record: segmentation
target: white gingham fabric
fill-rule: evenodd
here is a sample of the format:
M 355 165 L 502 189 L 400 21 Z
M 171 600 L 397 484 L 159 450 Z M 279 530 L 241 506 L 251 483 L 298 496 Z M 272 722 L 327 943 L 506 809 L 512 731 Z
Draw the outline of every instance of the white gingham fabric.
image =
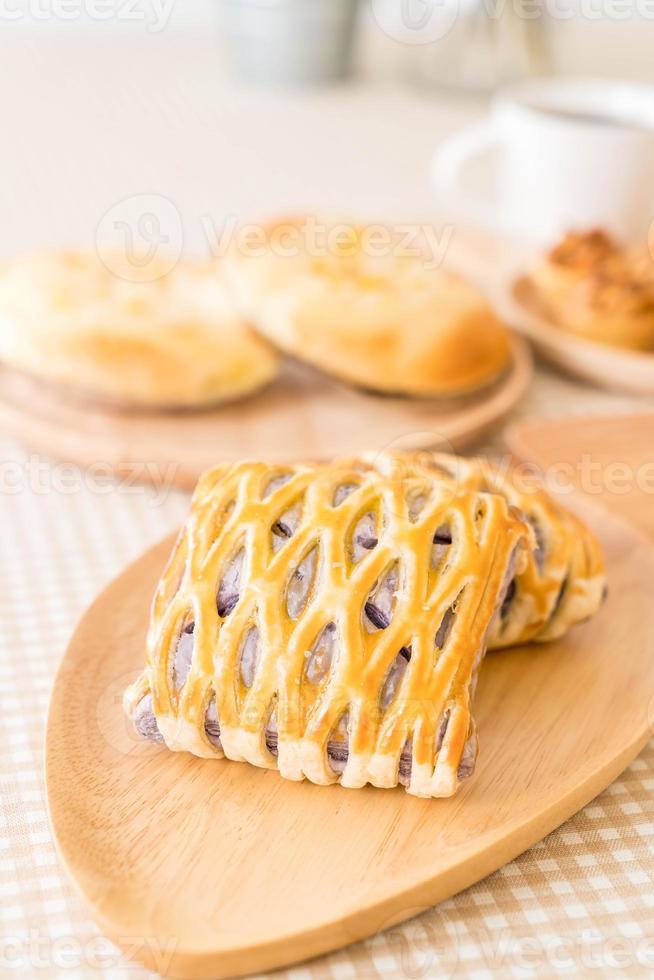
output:
M 100 588 L 145 548 L 180 523 L 189 501 L 186 493 L 125 487 L 108 480 L 95 483 L 74 467 L 36 457 L 7 441 L 0 441 L 0 540 L 2 549 L 0 607 L 0 976 L 116 980 L 147 976 L 135 960 L 124 956 L 99 934 L 57 860 L 47 821 L 42 765 L 42 743 L 49 691 L 56 667 L 75 622 Z M 294 980 L 345 980 L 352 977 L 446 978 L 452 976 L 475 980 L 561 976 L 652 977 L 654 968 L 654 745 L 650 745 L 617 782 L 565 825 L 515 861 L 463 893 L 370 940 L 282 973 Z M 629 400 L 586 392 L 569 382 L 542 371 L 520 414 L 633 408 Z

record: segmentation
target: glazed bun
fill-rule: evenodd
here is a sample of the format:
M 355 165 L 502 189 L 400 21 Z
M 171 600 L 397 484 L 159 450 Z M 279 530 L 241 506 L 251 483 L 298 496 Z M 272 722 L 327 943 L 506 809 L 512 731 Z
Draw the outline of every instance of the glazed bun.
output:
M 583 233 L 570 233 L 541 260 L 528 277 L 546 315 L 559 327 L 579 336 L 606 344 L 642 351 L 654 351 L 654 261 L 645 247 L 634 249 L 623 249 L 602 230 Z
M 367 247 L 366 235 L 370 227 L 335 226 L 343 229 L 336 244 L 320 249 L 312 248 L 304 218 L 267 225 L 264 246 L 254 254 L 243 254 L 234 249 L 226 261 L 226 273 L 239 313 L 283 351 L 350 384 L 375 391 L 421 397 L 459 395 L 489 384 L 506 369 L 510 356 L 509 334 L 478 289 L 453 272 L 436 267 L 426 254 L 388 248 L 384 254 Z
M 160 270 L 150 262 L 146 279 L 134 281 L 134 266 L 117 254 L 106 264 L 93 252 L 41 252 L 17 258 L 0 266 L 0 360 L 35 377 L 66 386 L 70 391 L 117 404 L 168 408 L 201 406 L 241 397 L 269 382 L 277 374 L 279 357 L 272 347 L 247 326 L 236 312 L 213 264 L 183 260 L 170 269 L 170 262 L 162 260 Z

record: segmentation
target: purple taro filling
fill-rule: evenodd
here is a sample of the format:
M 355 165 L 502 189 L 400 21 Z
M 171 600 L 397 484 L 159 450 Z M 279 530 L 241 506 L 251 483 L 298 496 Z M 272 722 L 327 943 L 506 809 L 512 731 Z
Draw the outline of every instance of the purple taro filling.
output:
M 394 566 L 383 576 L 364 605 L 364 623 L 369 632 L 387 629 L 392 619 L 398 582 L 397 570 Z M 318 683 L 328 672 L 337 653 L 337 631 L 334 623 L 328 623 L 321 632 L 308 655 L 306 674 L 311 682 Z M 287 606 L 290 618 L 297 618 L 306 603 L 314 574 L 317 554 L 314 548 L 296 570 L 289 583 Z M 218 590 L 217 609 L 221 618 L 227 617 L 238 603 L 240 583 L 245 555 L 242 549 L 228 564 Z M 177 691 L 183 686 L 191 666 L 193 647 L 194 622 L 185 625 L 179 639 L 173 664 L 173 678 Z M 381 706 L 385 710 L 395 698 L 411 657 L 411 648 L 403 645 L 389 670 L 380 695 Z M 138 703 L 132 721 L 141 738 L 158 743 L 164 742 L 153 711 L 152 697 L 149 693 Z M 331 768 L 337 773 L 343 772 L 349 756 L 347 716 L 343 716 L 337 728 L 340 738 L 330 738 L 327 744 L 327 754 Z M 241 653 L 240 671 L 243 682 L 248 687 L 253 684 L 258 658 L 258 630 L 253 626 L 246 636 Z M 354 560 L 359 560 L 363 553 L 374 549 L 378 544 L 373 514 L 366 514 L 358 523 L 353 540 Z M 299 508 L 295 506 L 271 527 L 273 538 L 281 542 L 293 536 L 299 516 Z M 205 715 L 205 733 L 210 743 L 221 750 L 220 727 L 214 698 L 210 700 Z M 477 749 L 476 735 L 472 733 L 466 742 L 458 771 L 459 780 L 467 778 L 473 772 Z M 452 544 L 452 535 L 446 525 L 437 529 L 433 539 L 432 562 L 437 565 Z M 400 756 L 398 773 L 400 784 L 409 785 L 412 767 L 412 744 L 409 738 Z M 435 648 L 442 649 L 449 636 L 455 620 L 455 610 L 449 607 L 435 636 Z M 274 757 L 278 752 L 278 733 L 274 712 L 265 731 L 266 746 Z M 450 709 L 445 709 L 436 741 L 436 752 L 440 751 L 448 728 Z M 515 582 L 511 580 L 501 607 L 503 616 L 515 594 Z
M 163 738 L 160 732 L 153 712 L 151 695 L 146 695 L 136 707 L 133 717 L 135 728 L 141 737 L 154 743 L 163 743 Z M 349 754 L 347 735 L 345 739 L 329 739 L 327 746 L 327 755 L 333 772 L 340 773 L 344 770 Z M 214 699 L 207 708 L 205 719 L 205 733 L 210 743 L 221 751 L 220 730 Z M 408 740 L 400 757 L 399 764 L 399 780 L 402 785 L 409 785 L 412 766 L 412 746 Z M 464 778 L 472 773 L 476 751 L 476 742 L 471 746 L 473 739 L 469 739 L 464 750 L 464 754 L 459 770 L 459 778 Z M 277 756 L 278 748 L 278 733 L 273 719 L 265 731 L 266 746 L 273 756 Z M 445 736 L 449 719 L 449 711 L 445 711 L 438 735 L 436 750 L 439 751 Z
M 140 737 L 147 740 L 158 743 L 163 743 L 164 739 L 159 730 L 157 722 L 154 714 L 151 694 L 146 694 L 135 708 L 132 719 L 135 728 Z

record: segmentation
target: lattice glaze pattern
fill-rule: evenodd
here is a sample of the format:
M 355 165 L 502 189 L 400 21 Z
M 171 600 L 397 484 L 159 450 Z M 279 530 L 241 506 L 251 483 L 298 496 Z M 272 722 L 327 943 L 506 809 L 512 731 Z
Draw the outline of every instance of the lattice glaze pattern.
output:
M 527 550 L 535 545 L 530 529 L 503 497 L 466 490 L 453 494 L 449 484 L 389 463 L 383 471 L 355 462 L 318 466 L 271 467 L 258 462 L 213 469 L 200 481 L 186 522 L 154 598 L 145 672 L 126 694 L 126 709 L 143 735 L 201 756 L 221 756 L 279 770 L 284 778 L 353 787 L 406 785 L 409 792 L 422 796 L 450 796 L 474 765 L 477 744 L 469 703 L 491 624 L 515 571 L 523 569 Z
M 449 483 L 456 492 L 465 490 L 500 494 L 522 513 L 534 532 L 537 546 L 529 555 L 523 572 L 516 575 L 510 586 L 499 616 L 495 620 L 489 636 L 489 649 L 533 641 L 545 642 L 562 636 L 574 625 L 593 616 L 602 604 L 607 588 L 602 548 L 596 538 L 577 517 L 554 500 L 545 490 L 532 470 L 523 473 L 502 463 L 483 458 L 463 458 L 442 453 L 422 452 L 414 457 L 391 456 L 384 464 L 383 456 L 371 458 L 371 466 L 393 469 L 404 462 L 410 472 L 423 468 L 429 473 Z

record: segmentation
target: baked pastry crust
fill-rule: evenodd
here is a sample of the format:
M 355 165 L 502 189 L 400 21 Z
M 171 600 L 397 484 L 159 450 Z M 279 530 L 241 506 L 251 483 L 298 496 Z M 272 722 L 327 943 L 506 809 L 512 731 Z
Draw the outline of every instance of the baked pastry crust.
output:
M 220 467 L 203 476 L 194 494 L 191 510 L 154 598 L 144 674 L 125 694 L 125 709 L 142 734 L 203 757 L 226 757 L 279 771 L 284 778 L 350 787 L 407 785 L 408 792 L 422 797 L 450 796 L 475 765 L 476 737 L 470 703 L 489 628 L 515 570 L 523 568 L 526 551 L 535 544 L 529 527 L 501 496 L 468 491 L 453 495 L 449 485 L 398 464 L 379 467 L 355 461 L 316 466 L 273 467 L 259 462 Z
M 249 328 L 235 312 L 212 263 L 182 261 L 171 271 L 161 258 L 161 275 L 153 262 L 148 267 L 148 281 L 133 282 L 133 270 L 119 254 L 106 266 L 93 252 L 40 252 L 13 260 L 0 267 L 0 360 L 40 379 L 67 386 L 69 391 L 120 404 L 151 407 L 196 407 L 242 396 L 269 382 L 277 374 L 279 357 L 272 347 Z
M 227 275 L 240 313 L 282 350 L 350 384 L 377 391 L 420 397 L 460 395 L 491 383 L 507 368 L 510 358 L 509 334 L 478 289 L 453 272 L 431 266 L 422 255 L 396 254 L 372 255 L 363 246 L 367 228 L 346 226 L 338 244 L 312 255 L 302 217 L 267 225 L 261 254 L 241 254 L 234 248 L 226 262 Z M 293 244 L 284 248 L 274 246 L 287 235 Z
M 547 316 L 560 327 L 580 336 L 606 344 L 642 351 L 654 351 L 654 262 L 646 247 L 635 249 L 622 248 L 602 230 L 595 230 L 587 233 L 570 233 L 533 269 L 528 278 Z
M 526 474 L 511 466 L 483 458 L 463 458 L 452 455 L 427 451 L 408 458 L 409 473 L 423 467 L 434 477 L 450 483 L 453 491 L 471 490 L 502 495 L 511 506 L 518 509 L 534 532 L 536 547 L 527 556 L 524 569 L 516 574 L 489 634 L 489 649 L 530 642 L 544 642 L 561 637 L 573 626 L 593 616 L 604 601 L 607 585 L 603 554 L 599 542 L 582 521 L 551 497 L 533 472 Z M 385 466 L 382 456 L 371 459 L 376 468 Z M 403 456 L 391 456 L 388 465 L 393 468 Z

